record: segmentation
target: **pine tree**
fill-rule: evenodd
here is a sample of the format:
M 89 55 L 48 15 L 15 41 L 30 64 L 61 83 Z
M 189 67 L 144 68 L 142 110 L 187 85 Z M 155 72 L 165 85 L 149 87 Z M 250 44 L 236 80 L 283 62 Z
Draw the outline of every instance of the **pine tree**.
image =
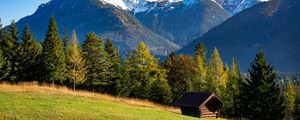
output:
M 118 96 L 128 97 L 131 93 L 133 89 L 132 80 L 134 79 L 131 79 L 131 74 L 130 72 L 132 71 L 132 67 L 130 61 L 131 63 L 131 55 L 130 51 L 128 51 L 127 56 L 125 60 L 121 62 L 121 67 L 119 68 L 121 68 L 119 72 L 122 73 L 119 80 L 118 78 L 115 82 L 114 90 L 115 90 L 114 94 Z
M 141 42 L 134 51 L 133 54 L 132 58 L 130 60 L 130 64 L 132 68 L 130 72 L 133 85 L 133 90 L 131 94 L 131 96 L 145 99 L 149 99 L 151 100 L 155 96 L 151 96 L 151 91 L 152 83 L 154 82 L 158 82 L 158 80 L 165 81 L 166 81 L 166 73 L 165 69 L 163 69 L 159 68 L 158 63 L 158 59 L 155 58 L 151 55 L 149 50 L 147 46 L 144 42 Z M 158 96 L 163 94 L 156 94 L 155 98 L 160 98 L 163 96 Z M 159 87 L 164 87 L 164 90 L 169 88 L 165 88 L 169 84 L 165 84 L 165 86 L 161 86 Z M 163 93 L 166 95 L 169 93 Z M 156 102 L 159 99 L 155 99 Z M 162 92 L 166 92 L 164 91 L 166 90 L 162 91 Z
M 151 89 L 151 85 L 154 80 L 155 79 L 153 75 L 151 77 L 151 72 L 158 68 L 157 61 L 157 59 L 153 58 L 153 57 L 150 53 L 149 49 L 148 48 L 144 42 L 141 42 L 134 50 L 133 55 L 131 59 L 130 64 L 132 68 L 131 73 L 131 78 L 134 86 L 131 96 L 140 98 L 144 99 L 149 98 L 149 96 Z
M 19 64 L 19 71 L 18 76 L 19 74 L 19 80 L 28 81 L 38 80 L 38 78 L 37 76 L 39 72 L 40 62 L 40 56 L 42 52 L 42 48 L 39 42 L 35 40 L 33 40 L 30 30 L 30 28 L 28 24 L 26 24 L 23 31 L 21 39 L 21 42 L 18 47 L 17 60 Z
M 228 82 L 230 75 L 230 71 L 228 65 L 224 65 L 223 71 L 224 70 L 221 76 L 219 85 L 222 89 L 226 89 L 227 87 Z
M 239 101 L 240 95 L 240 84 L 242 80 L 242 79 L 238 63 L 236 59 L 235 58 L 232 60 L 232 64 L 231 69 L 229 75 L 229 81 L 227 82 L 227 86 L 225 92 L 222 94 L 224 95 L 223 98 L 228 105 L 225 109 L 226 116 L 232 118 L 234 117 L 237 118 L 239 117 L 240 105 L 240 99 Z
M 2 78 L 6 77 L 4 76 L 5 72 L 3 67 L 6 63 L 6 59 L 3 54 L 2 51 L 1 47 L 0 50 L 0 80 L 2 80 Z M 2 42 L 3 33 L 2 28 L 3 30 L 1 22 L 1 17 L 0 20 L 0 43 L 2 43 Z
M 18 44 L 17 42 L 19 38 L 18 37 L 18 31 L 17 26 L 14 20 L 13 20 L 10 25 L 8 31 L 2 31 L 2 39 L 0 44 L 3 54 L 3 56 L 7 59 L 8 63 L 4 65 L 2 69 L 3 73 L 3 79 L 8 80 L 12 82 L 17 82 L 18 66 L 19 65 L 16 59 L 17 49 Z
M 65 54 L 65 57 L 68 58 L 68 51 L 66 50 L 69 50 L 71 46 L 70 45 L 70 39 L 69 34 L 67 29 L 65 27 L 63 34 L 63 39 L 62 37 L 64 50 Z M 66 61 L 67 63 L 67 58 Z
M 196 64 L 195 69 L 196 73 L 195 76 L 195 80 L 192 81 L 195 81 L 191 84 L 193 84 L 193 88 L 192 91 L 198 92 L 202 92 L 207 91 L 207 83 L 208 85 L 207 78 L 207 67 L 204 61 L 205 59 L 199 55 L 197 55 L 196 58 Z
M 210 84 L 208 89 L 211 91 L 217 92 L 217 94 L 221 92 L 220 89 L 221 87 L 225 87 L 227 81 L 223 75 L 227 73 L 224 72 L 224 66 L 222 60 L 218 51 L 217 48 L 215 48 L 211 57 L 208 70 L 209 77 L 208 75 L 209 84 Z
M 241 98 L 241 108 L 242 117 L 249 118 L 247 119 L 264 120 L 277 120 L 283 119 L 285 115 L 284 110 L 285 108 L 284 103 L 284 99 L 280 92 L 280 89 L 275 80 L 276 76 L 276 73 L 275 73 L 271 64 L 268 64 L 265 57 L 264 52 L 260 51 L 260 52 L 256 54 L 256 58 L 251 63 L 251 69 L 249 69 L 249 71 L 250 77 L 248 78 L 243 82 L 242 83 L 241 94 L 240 98 Z
M 296 97 L 295 110 L 295 120 L 300 120 L 300 92 L 298 92 L 296 93 Z M 300 87 L 299 84 L 297 88 L 299 91 Z
M 89 33 L 86 37 L 86 40 L 83 45 L 83 50 L 84 58 L 86 62 L 87 71 L 87 78 L 86 85 L 89 86 L 89 89 L 95 90 L 97 86 L 97 90 L 104 92 L 106 92 L 105 89 L 107 88 L 105 88 L 108 83 L 107 75 L 108 67 L 107 55 L 104 49 L 104 45 L 103 40 L 101 37 L 99 39 L 96 34 L 92 32 L 93 33 Z
M 70 82 L 73 82 L 73 88 L 75 92 L 75 87 L 77 83 L 83 83 L 86 79 L 86 71 L 85 62 L 82 56 L 80 48 L 77 43 L 77 39 L 75 31 L 74 30 L 72 37 L 72 43 L 68 51 L 67 66 L 68 70 L 67 71 L 67 77 L 69 78 Z
M 69 50 L 70 44 L 70 39 L 69 34 L 67 29 L 65 27 L 63 34 L 63 39 L 62 37 L 64 49 L 66 53 L 68 53 L 67 50 L 68 48 Z
M 1 47 L 0 48 L 2 52 L 2 56 L 6 59 L 5 63 L 0 70 L 1 74 L 0 79 L 3 80 L 9 81 L 10 80 L 8 76 L 11 72 L 12 70 L 11 65 L 11 61 L 10 61 L 12 57 L 9 53 L 13 52 L 10 50 L 14 49 L 11 47 L 13 47 L 11 41 L 9 39 L 10 36 L 8 32 L 6 31 L 2 31 L 2 38 L 0 45 Z
M 205 64 L 206 61 L 206 53 L 207 51 L 203 43 L 201 43 L 197 45 L 194 51 L 195 55 L 196 56 L 200 56 L 203 60 Z
M 159 80 L 155 80 L 152 84 L 151 87 L 150 98 L 151 100 L 158 103 L 167 105 L 171 103 L 172 102 L 171 93 L 171 89 L 169 85 L 167 80 L 165 79 L 157 79 Z
M 66 69 L 65 56 L 63 46 L 63 44 L 60 38 L 59 34 L 55 21 L 54 17 L 52 16 L 50 19 L 46 36 L 45 40 L 43 44 L 43 49 L 42 54 L 43 58 L 42 62 L 43 66 L 43 74 L 42 79 L 49 82 L 62 84 L 66 79 Z
M 197 73 L 195 75 L 194 79 L 191 84 L 192 84 L 192 89 L 191 91 L 199 92 L 208 91 L 207 88 L 208 84 L 207 79 L 207 72 L 208 74 L 206 59 L 206 49 L 203 43 L 201 43 L 197 45 L 194 52 L 195 54 L 195 59 L 196 63 L 195 70 Z
M 4 71 L 2 71 L 2 69 L 6 62 L 6 58 L 4 57 L 1 49 L 0 50 L 0 80 L 1 82 L 2 78 L 4 75 L 3 76 Z
M 285 114 L 285 119 L 290 120 L 294 119 L 294 116 L 293 116 L 295 112 L 296 94 L 296 90 L 295 86 L 292 82 L 292 81 L 289 80 L 287 84 L 286 89 L 284 94 L 285 98 L 285 107 L 286 105 Z
M 167 78 L 168 82 L 171 87 L 172 97 L 173 100 L 176 100 L 187 91 L 194 91 L 193 84 L 194 79 L 195 81 L 195 75 L 197 75 L 198 74 L 195 68 L 197 64 L 196 65 L 194 57 L 189 56 L 185 55 L 180 55 L 178 56 L 174 54 L 171 54 L 166 61 L 163 66 L 167 71 Z
M 120 79 L 121 75 L 120 70 L 121 69 L 120 56 L 118 51 L 112 43 L 109 37 L 106 41 L 105 46 L 105 50 L 107 54 L 107 61 L 108 65 L 107 78 L 109 83 L 109 86 L 113 86 L 108 88 L 113 88 L 114 84 L 117 79 Z M 113 90 L 109 90 L 110 93 L 113 93 Z

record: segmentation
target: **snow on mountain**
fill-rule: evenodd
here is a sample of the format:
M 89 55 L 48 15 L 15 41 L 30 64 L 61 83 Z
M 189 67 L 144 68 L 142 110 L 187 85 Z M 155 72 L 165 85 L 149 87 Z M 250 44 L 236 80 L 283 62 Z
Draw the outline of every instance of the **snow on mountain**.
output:
M 235 15 L 235 14 L 240 12 L 255 5 L 256 4 L 263 2 L 267 2 L 271 0 L 215 0 L 218 4 L 222 6 L 230 15 Z
M 107 3 L 115 6 L 122 9 L 127 10 L 128 10 L 128 6 L 126 4 L 123 0 L 99 0 L 105 4 L 107 4 Z
M 159 3 L 160 4 L 164 4 L 164 6 L 167 6 L 174 3 L 181 2 L 182 2 L 187 6 L 194 4 L 197 0 L 99 0 L 103 3 L 106 4 L 110 4 L 121 9 L 131 11 L 135 13 L 144 12 L 152 9 L 157 7 Z
M 171 5 L 178 2 L 182 2 L 187 6 L 189 6 L 197 2 L 199 2 L 199 0 L 99 0 L 103 3 L 106 4 L 110 4 L 115 6 L 116 7 L 121 9 L 130 11 L 134 13 L 135 14 L 141 12 L 150 11 L 154 9 L 154 8 L 170 6 Z M 237 13 L 238 13 L 243 10 L 251 7 L 258 3 L 271 1 L 269 0 L 210 0 L 212 1 L 219 5 L 221 7 L 225 9 L 230 15 L 234 15 Z

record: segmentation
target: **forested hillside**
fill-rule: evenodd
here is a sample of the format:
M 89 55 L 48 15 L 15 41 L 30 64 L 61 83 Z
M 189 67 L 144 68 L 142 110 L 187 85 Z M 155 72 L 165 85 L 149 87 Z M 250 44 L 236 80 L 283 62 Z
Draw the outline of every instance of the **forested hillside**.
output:
M 223 58 L 226 63 L 230 63 L 232 57 L 236 57 L 240 64 L 242 71 L 246 72 L 248 67 L 249 67 L 249 63 L 256 52 L 261 49 L 265 51 L 268 59 L 269 59 L 279 72 L 300 72 L 300 66 L 299 62 L 300 58 L 300 55 L 298 51 L 300 51 L 300 38 L 299 40 L 300 28 L 299 14 L 300 8 L 300 0 L 272 0 L 272 1 L 255 5 L 255 6 L 237 14 L 229 19 L 221 25 L 216 27 L 201 37 L 195 40 L 188 45 L 181 49 L 178 53 L 191 54 L 193 53 L 193 48 L 198 44 L 202 42 L 206 45 L 209 51 L 212 52 L 215 47 L 219 48 L 221 52 Z

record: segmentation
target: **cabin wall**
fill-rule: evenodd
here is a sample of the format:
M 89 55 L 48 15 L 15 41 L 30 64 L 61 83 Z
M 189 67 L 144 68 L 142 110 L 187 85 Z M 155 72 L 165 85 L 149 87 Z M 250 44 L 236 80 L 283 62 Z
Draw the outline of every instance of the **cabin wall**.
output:
M 219 112 L 215 111 L 211 111 L 207 106 L 201 106 L 200 108 L 201 118 L 217 118 L 217 113 Z
M 200 113 L 199 108 L 185 107 L 181 107 L 181 111 L 183 115 L 191 116 L 196 117 L 200 117 Z

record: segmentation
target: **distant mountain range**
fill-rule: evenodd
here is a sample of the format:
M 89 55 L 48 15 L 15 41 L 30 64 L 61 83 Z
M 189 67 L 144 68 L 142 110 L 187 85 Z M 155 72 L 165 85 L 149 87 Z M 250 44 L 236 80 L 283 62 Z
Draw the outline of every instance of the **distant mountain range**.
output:
M 60 31 L 62 33 L 64 28 L 71 30 L 76 30 L 76 31 L 81 42 L 85 39 L 85 35 L 92 31 L 98 33 L 96 34 L 101 35 L 105 38 L 110 37 L 117 46 L 124 56 L 126 52 L 133 49 L 142 40 L 149 45 L 150 48 L 153 53 L 159 55 L 167 55 L 171 51 L 178 50 L 179 46 L 175 44 L 155 33 L 145 27 L 135 18 L 127 11 L 122 10 L 115 7 L 111 5 L 105 4 L 98 0 L 53 0 L 48 3 L 41 5 L 36 12 L 32 15 L 24 18 L 17 22 L 17 24 L 21 29 L 27 22 L 31 27 L 32 31 L 35 32 L 38 38 L 44 38 L 47 28 L 47 26 L 50 16 L 54 16 Z
M 135 16 L 140 22 L 148 28 L 171 41 L 180 46 L 184 46 L 193 40 L 200 37 L 209 30 L 225 21 L 229 16 L 225 10 L 220 6 L 216 3 L 210 0 L 202 0 L 190 2 L 186 2 L 189 0 L 182 2 L 178 2 L 170 4 L 171 3 L 161 3 L 160 7 L 156 7 L 148 11 L 136 13 Z
M 274 65 L 276 70 L 283 72 L 299 72 L 300 70 L 300 33 L 300 0 L 273 0 L 266 3 L 258 4 L 251 8 L 239 13 L 220 25 L 214 28 L 201 37 L 195 40 L 177 52 L 180 53 L 191 54 L 195 46 L 201 42 L 205 44 L 210 52 L 216 47 L 218 48 L 222 57 L 226 64 L 230 64 L 233 57 L 237 58 L 243 71 L 246 71 L 249 66 L 250 61 L 254 58 L 255 53 L 260 49 L 265 50 L 268 60 Z
M 48 20 L 49 20 L 50 16 L 54 16 L 60 31 L 62 33 L 65 28 L 76 31 L 81 42 L 85 39 L 85 35 L 92 31 L 105 38 L 110 37 L 118 48 L 122 55 L 125 55 L 128 51 L 133 49 L 140 41 L 144 41 L 149 47 L 151 52 L 156 55 L 165 56 L 185 45 L 192 40 L 198 38 L 210 29 L 222 23 L 229 17 L 224 9 L 220 7 L 214 2 L 207 0 L 190 2 L 184 1 L 168 1 L 142 0 L 138 2 L 134 2 L 134 0 L 53 0 L 40 6 L 34 14 L 26 17 L 16 23 L 21 29 L 26 23 L 30 25 L 33 32 L 35 32 L 38 38 L 43 39 L 46 32 Z M 191 19 L 186 19 L 187 16 Z
M 232 57 L 237 57 L 240 63 L 242 70 L 246 71 L 249 66 L 250 61 L 258 50 L 262 49 L 266 51 L 268 59 L 272 62 L 279 71 L 300 71 L 299 41 L 299 24 L 299 2 L 295 0 L 201 0 L 53 0 L 40 6 L 34 14 L 26 17 L 16 23 L 21 29 L 27 22 L 31 27 L 32 31 L 36 33 L 37 37 L 42 40 L 45 35 L 49 18 L 50 16 L 54 16 L 57 22 L 60 32 L 65 28 L 76 31 L 81 42 L 85 39 L 85 35 L 92 31 L 105 38 L 110 37 L 124 57 L 129 50 L 133 50 L 139 42 L 143 41 L 149 46 L 150 50 L 154 55 L 161 56 L 166 56 L 171 52 L 180 49 L 177 53 L 184 53 L 191 54 L 195 46 L 200 42 L 204 42 L 210 52 L 215 47 L 219 48 L 221 54 L 227 65 L 230 64 Z
M 41 5 L 34 14 L 26 17 L 17 22 L 17 24 L 21 29 L 27 22 L 31 27 L 32 31 L 35 32 L 38 38 L 43 39 L 46 31 L 49 17 L 54 16 L 60 31 L 62 34 L 63 29 L 74 30 L 76 31 L 81 42 L 85 39 L 85 35 L 92 31 L 105 38 L 110 37 L 117 46 L 123 55 L 134 48 L 141 40 L 148 44 L 151 52 L 156 55 L 165 56 L 174 51 L 186 45 L 193 40 L 200 37 L 205 33 L 214 27 L 222 23 L 231 16 L 230 9 L 226 6 L 232 6 L 228 2 L 233 0 L 217 0 L 219 1 L 211 0 L 51 0 L 50 2 Z

